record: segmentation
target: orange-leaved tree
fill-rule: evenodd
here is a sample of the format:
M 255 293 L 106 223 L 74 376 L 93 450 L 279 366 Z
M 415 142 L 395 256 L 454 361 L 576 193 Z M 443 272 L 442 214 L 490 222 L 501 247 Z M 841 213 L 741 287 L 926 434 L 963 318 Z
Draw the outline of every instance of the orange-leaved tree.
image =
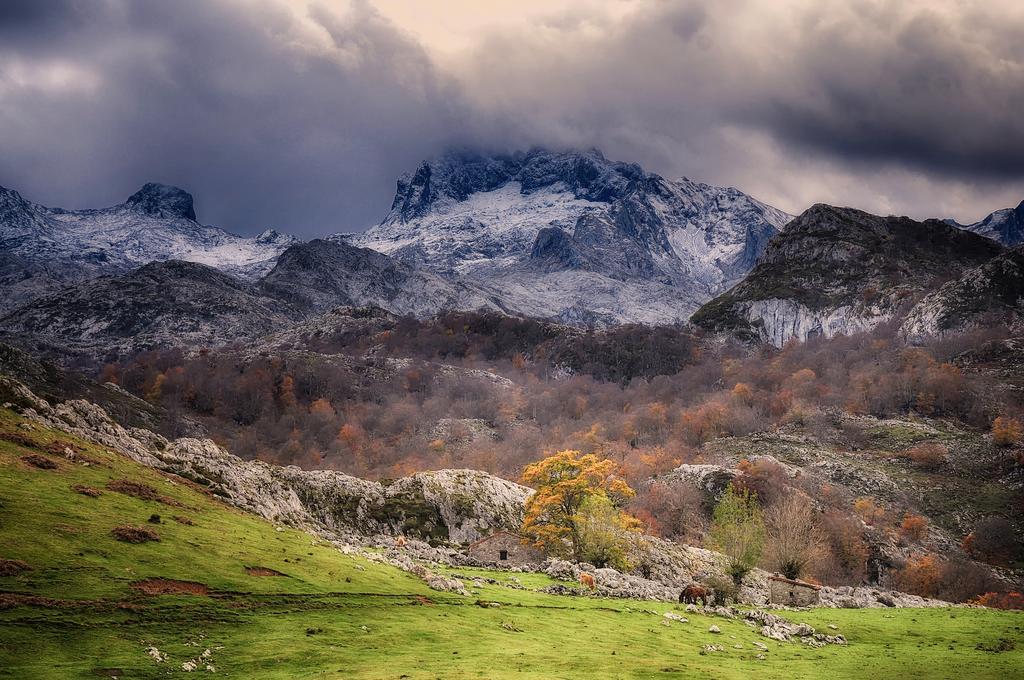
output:
M 555 556 L 570 556 L 577 561 L 582 561 L 585 553 L 584 527 L 580 526 L 580 512 L 587 500 L 596 497 L 607 499 L 616 512 L 622 514 L 621 507 L 636 494 L 619 475 L 619 465 L 613 461 L 573 450 L 565 450 L 525 467 L 523 481 L 537 490 L 526 503 L 522 533 L 548 554 Z

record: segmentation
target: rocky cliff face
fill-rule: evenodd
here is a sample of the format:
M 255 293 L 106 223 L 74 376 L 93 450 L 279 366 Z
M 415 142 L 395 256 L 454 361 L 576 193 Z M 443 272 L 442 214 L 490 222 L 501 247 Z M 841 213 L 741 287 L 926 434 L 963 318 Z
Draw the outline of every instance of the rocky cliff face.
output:
M 1018 323 L 1024 314 L 1024 247 L 1018 247 L 976 267 L 969 268 L 958 277 L 925 296 L 911 309 L 902 325 L 902 332 L 913 340 L 979 325 L 1010 324 Z
M 693 322 L 703 327 L 781 345 L 791 338 L 802 340 L 818 336 L 830 337 L 869 329 L 884 321 L 904 315 L 914 301 L 949 277 L 968 268 L 979 266 L 1003 252 L 998 243 L 935 220 L 920 223 L 906 218 L 874 216 L 854 209 L 816 205 L 791 222 L 770 244 L 754 269 L 734 288 L 703 306 L 693 317 Z
M 104 209 L 72 210 L 46 207 L 29 202 L 14 191 L 0 187 L 0 282 L 10 294 L 0 300 L 0 311 L 11 309 L 63 285 L 100 276 L 120 274 L 150 262 L 177 259 L 202 263 L 245 278 L 254 279 L 266 273 L 283 250 L 295 242 L 294 238 L 268 230 L 255 239 L 236 236 L 218 228 L 198 224 L 191 195 L 176 187 L 148 182 L 124 203 Z
M 555 152 L 537 150 L 509 155 L 450 154 L 421 165 L 415 172 L 400 179 L 392 209 L 383 222 L 352 241 L 449 277 L 456 275 L 490 293 L 503 307 L 530 316 L 586 324 L 609 324 L 627 322 L 668 323 L 685 320 L 698 305 L 747 272 L 768 241 L 791 217 L 734 189 L 717 188 L 686 180 L 668 181 L 637 166 L 607 160 L 598 152 Z

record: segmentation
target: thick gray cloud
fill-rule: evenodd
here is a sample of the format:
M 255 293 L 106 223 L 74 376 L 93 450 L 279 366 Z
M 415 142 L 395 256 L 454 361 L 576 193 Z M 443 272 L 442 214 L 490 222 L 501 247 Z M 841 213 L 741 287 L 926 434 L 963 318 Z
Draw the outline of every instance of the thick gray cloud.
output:
M 349 5 L 281 0 L 26 2 L 0 2 L 0 180 L 39 202 L 76 207 L 119 202 L 146 180 L 176 183 L 194 192 L 201 219 L 250 234 L 270 225 L 304 235 L 366 227 L 387 210 L 397 175 L 448 146 L 597 146 L 613 157 L 637 161 L 658 172 L 733 185 L 792 212 L 821 200 L 912 216 L 951 215 L 967 222 L 1024 198 L 1024 10 L 1017 2 L 754 0 L 642 2 L 625 19 L 605 17 L 588 2 L 521 29 L 482 34 L 474 48 L 440 59 L 364 1 Z
M 0 182 L 39 202 L 78 208 L 120 202 L 147 180 L 177 184 L 195 193 L 200 219 L 249 233 L 273 226 L 306 235 L 366 226 L 381 217 L 389 206 L 397 175 L 419 159 L 460 141 L 464 115 L 458 92 L 438 73 L 422 48 L 367 6 L 356 4 L 342 13 L 317 5 L 299 15 L 277 2 L 244 3 L 177 0 L 173 2 L 92 2 L 86 19 L 78 12 L 12 12 L 5 31 L 47 35 L 46 46 L 22 40 L 0 45 Z
M 533 34 L 495 36 L 459 70 L 466 90 L 496 123 L 523 140 L 535 137 L 598 145 L 616 154 L 639 158 L 666 172 L 735 185 L 796 212 L 814 200 L 850 204 L 882 212 L 900 212 L 922 217 L 944 213 L 974 220 L 998 205 L 1016 204 L 1024 194 L 1024 6 L 1019 3 L 924 0 L 831 2 L 821 0 L 652 3 L 626 21 L 553 24 Z

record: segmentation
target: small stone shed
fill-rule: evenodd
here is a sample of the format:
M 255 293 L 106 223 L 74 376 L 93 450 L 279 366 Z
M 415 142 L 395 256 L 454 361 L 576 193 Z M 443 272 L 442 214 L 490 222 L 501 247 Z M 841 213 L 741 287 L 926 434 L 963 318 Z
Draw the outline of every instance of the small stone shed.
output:
M 499 531 L 469 544 L 467 552 L 468 556 L 480 563 L 516 566 L 527 564 L 543 562 L 545 558 L 543 553 L 524 540 L 520 535 L 506 531 Z
M 769 603 L 800 607 L 817 605 L 820 600 L 820 586 L 798 580 L 789 579 L 776 573 L 769 578 Z

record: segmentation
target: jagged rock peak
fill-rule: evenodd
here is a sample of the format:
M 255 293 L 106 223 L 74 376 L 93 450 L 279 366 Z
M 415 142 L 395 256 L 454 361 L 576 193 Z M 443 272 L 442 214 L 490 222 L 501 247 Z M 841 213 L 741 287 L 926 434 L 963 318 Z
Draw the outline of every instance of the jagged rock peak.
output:
M 196 221 L 192 195 L 177 187 L 152 182 L 147 183 L 127 200 L 126 205 L 137 209 L 149 215 L 168 218 L 179 217 Z
M 398 181 L 396 194 L 388 220 L 406 220 L 421 216 L 438 202 L 464 200 L 474 193 L 491 191 L 511 181 L 519 181 L 523 195 L 559 183 L 563 184 L 579 198 L 606 203 L 621 197 L 633 183 L 661 178 L 644 172 L 640 165 L 610 161 L 598 150 L 552 151 L 535 147 L 529 151 L 494 155 L 462 150 L 448 152 L 432 160 L 422 162 L 414 172 L 403 175 Z

